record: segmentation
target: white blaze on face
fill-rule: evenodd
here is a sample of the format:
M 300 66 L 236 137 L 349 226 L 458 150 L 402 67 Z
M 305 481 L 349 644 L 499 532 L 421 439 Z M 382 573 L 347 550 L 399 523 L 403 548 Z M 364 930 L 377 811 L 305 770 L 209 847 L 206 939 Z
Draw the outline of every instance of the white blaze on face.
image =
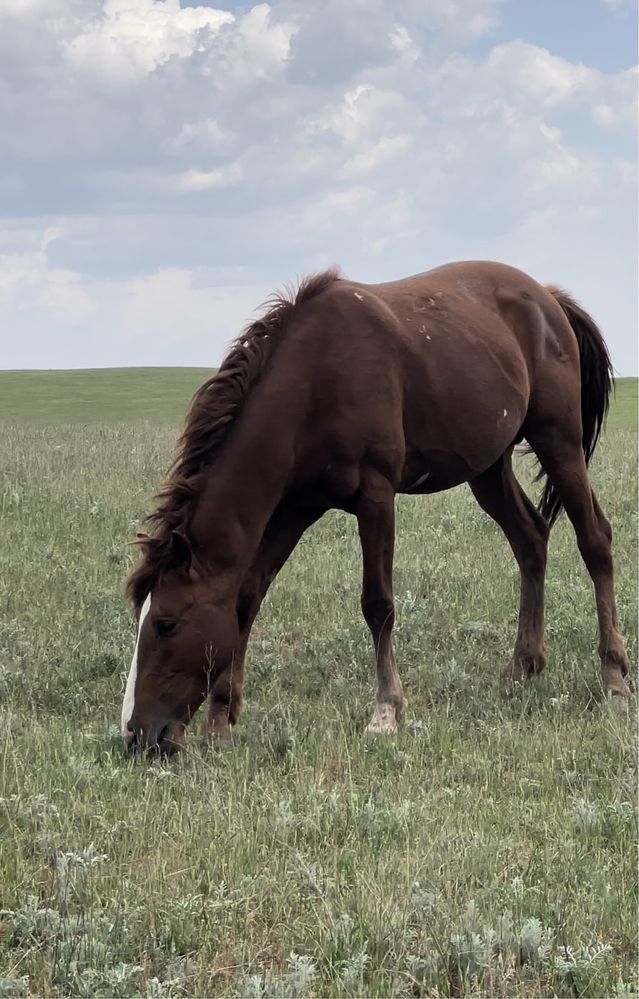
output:
M 151 603 L 151 594 L 149 593 L 145 600 L 141 610 L 134 652 L 126 686 L 121 715 L 121 731 L 123 736 L 126 737 L 128 724 L 134 714 L 135 687 L 137 675 L 137 665 L 138 651 L 140 635 L 143 623 L 150 609 Z

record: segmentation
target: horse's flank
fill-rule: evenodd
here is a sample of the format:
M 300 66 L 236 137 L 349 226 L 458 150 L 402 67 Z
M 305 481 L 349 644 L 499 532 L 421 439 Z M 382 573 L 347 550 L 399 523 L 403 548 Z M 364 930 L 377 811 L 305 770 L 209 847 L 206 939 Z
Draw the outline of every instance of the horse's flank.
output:
M 333 268 L 304 279 L 295 292 L 289 289 L 273 296 L 265 305 L 268 310 L 240 334 L 231 347 L 218 371 L 197 390 L 188 411 L 183 432 L 178 442 L 177 453 L 164 484 L 156 496 L 157 507 L 147 518 L 152 536 L 140 535 L 137 543 L 142 547 L 142 557 L 125 582 L 127 595 L 135 607 L 140 607 L 158 579 L 170 563 L 172 552 L 171 540 L 173 532 L 185 532 L 201 489 L 205 471 L 213 464 L 233 425 L 239 416 L 251 390 L 264 372 L 297 308 L 315 297 L 340 278 L 338 270 Z

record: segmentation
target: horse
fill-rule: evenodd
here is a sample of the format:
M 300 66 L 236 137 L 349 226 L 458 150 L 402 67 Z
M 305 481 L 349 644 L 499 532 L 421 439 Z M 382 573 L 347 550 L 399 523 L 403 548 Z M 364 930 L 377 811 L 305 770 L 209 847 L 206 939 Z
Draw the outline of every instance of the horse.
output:
M 120 723 L 125 744 L 133 750 L 170 754 L 182 745 L 189 720 L 208 697 L 207 733 L 228 739 L 241 711 L 245 657 L 251 629 L 267 590 L 307 529 L 332 507 L 356 516 L 363 559 L 362 611 L 374 643 L 378 695 L 368 732 L 394 734 L 406 705 L 392 647 L 395 494 L 429 494 L 468 483 L 479 505 L 505 533 L 520 571 L 519 619 L 513 654 L 502 675 L 510 682 L 523 682 L 544 670 L 544 584 L 549 531 L 563 507 L 573 525 L 579 550 L 595 587 L 602 689 L 607 696 L 628 696 L 628 661 L 616 617 L 610 527 L 590 484 L 587 469 L 606 416 L 613 383 L 610 356 L 597 323 L 564 290 L 542 286 L 518 269 L 492 261 L 453 262 L 405 279 L 372 285 L 348 280 L 335 268 L 303 280 L 297 289 L 268 300 L 265 313 L 245 329 L 231 347 L 217 373 L 195 392 L 166 482 L 158 494 L 148 533 L 139 535 L 140 557 L 125 585 L 139 624 Z M 512 450 L 523 441 L 536 455 L 545 484 L 536 508 L 512 473 Z

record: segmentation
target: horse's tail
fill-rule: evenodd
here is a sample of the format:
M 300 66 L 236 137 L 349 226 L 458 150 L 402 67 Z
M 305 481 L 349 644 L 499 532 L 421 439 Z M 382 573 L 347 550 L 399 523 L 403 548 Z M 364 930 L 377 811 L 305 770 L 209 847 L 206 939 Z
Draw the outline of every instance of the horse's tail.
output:
M 601 331 L 591 316 L 573 299 L 564 291 L 554 286 L 548 286 L 547 290 L 552 294 L 564 312 L 576 337 L 580 355 L 582 433 L 582 447 L 587 465 L 596 447 L 609 406 L 611 393 L 614 387 L 613 370 L 609 353 Z M 550 480 L 547 476 L 538 508 L 551 527 L 562 510 L 562 502 Z M 545 475 L 542 469 L 539 478 Z

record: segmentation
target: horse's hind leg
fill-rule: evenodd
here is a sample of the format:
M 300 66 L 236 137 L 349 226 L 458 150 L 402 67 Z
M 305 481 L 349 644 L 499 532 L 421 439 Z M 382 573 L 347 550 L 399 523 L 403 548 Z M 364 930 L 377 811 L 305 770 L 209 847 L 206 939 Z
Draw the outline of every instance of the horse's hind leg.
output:
M 603 690 L 607 693 L 628 696 L 629 690 L 625 678 L 628 673 L 628 661 L 618 626 L 615 602 L 611 546 L 612 534 L 610 526 L 600 507 L 590 483 L 581 444 L 575 434 L 569 434 L 566 427 L 553 426 L 542 434 L 531 433 L 528 438 L 552 484 L 557 492 L 574 527 L 580 552 L 594 584 L 599 627 L 599 652 L 601 664 Z
M 394 622 L 394 609 L 392 581 L 394 542 L 394 489 L 382 475 L 372 472 L 364 477 L 356 509 L 363 561 L 362 611 L 371 633 L 375 649 L 377 668 L 377 701 L 375 711 L 367 731 L 390 734 L 395 732 L 405 703 L 401 683 L 396 670 L 391 636 Z
M 469 484 L 479 504 L 496 522 L 502 529 L 511 547 L 520 569 L 520 606 L 518 630 L 512 659 L 502 674 L 506 679 L 520 681 L 540 672 L 545 667 L 544 634 L 544 587 L 547 547 L 549 529 L 547 523 L 532 504 L 515 478 L 511 464 L 511 452 L 507 452 L 496 464 Z

